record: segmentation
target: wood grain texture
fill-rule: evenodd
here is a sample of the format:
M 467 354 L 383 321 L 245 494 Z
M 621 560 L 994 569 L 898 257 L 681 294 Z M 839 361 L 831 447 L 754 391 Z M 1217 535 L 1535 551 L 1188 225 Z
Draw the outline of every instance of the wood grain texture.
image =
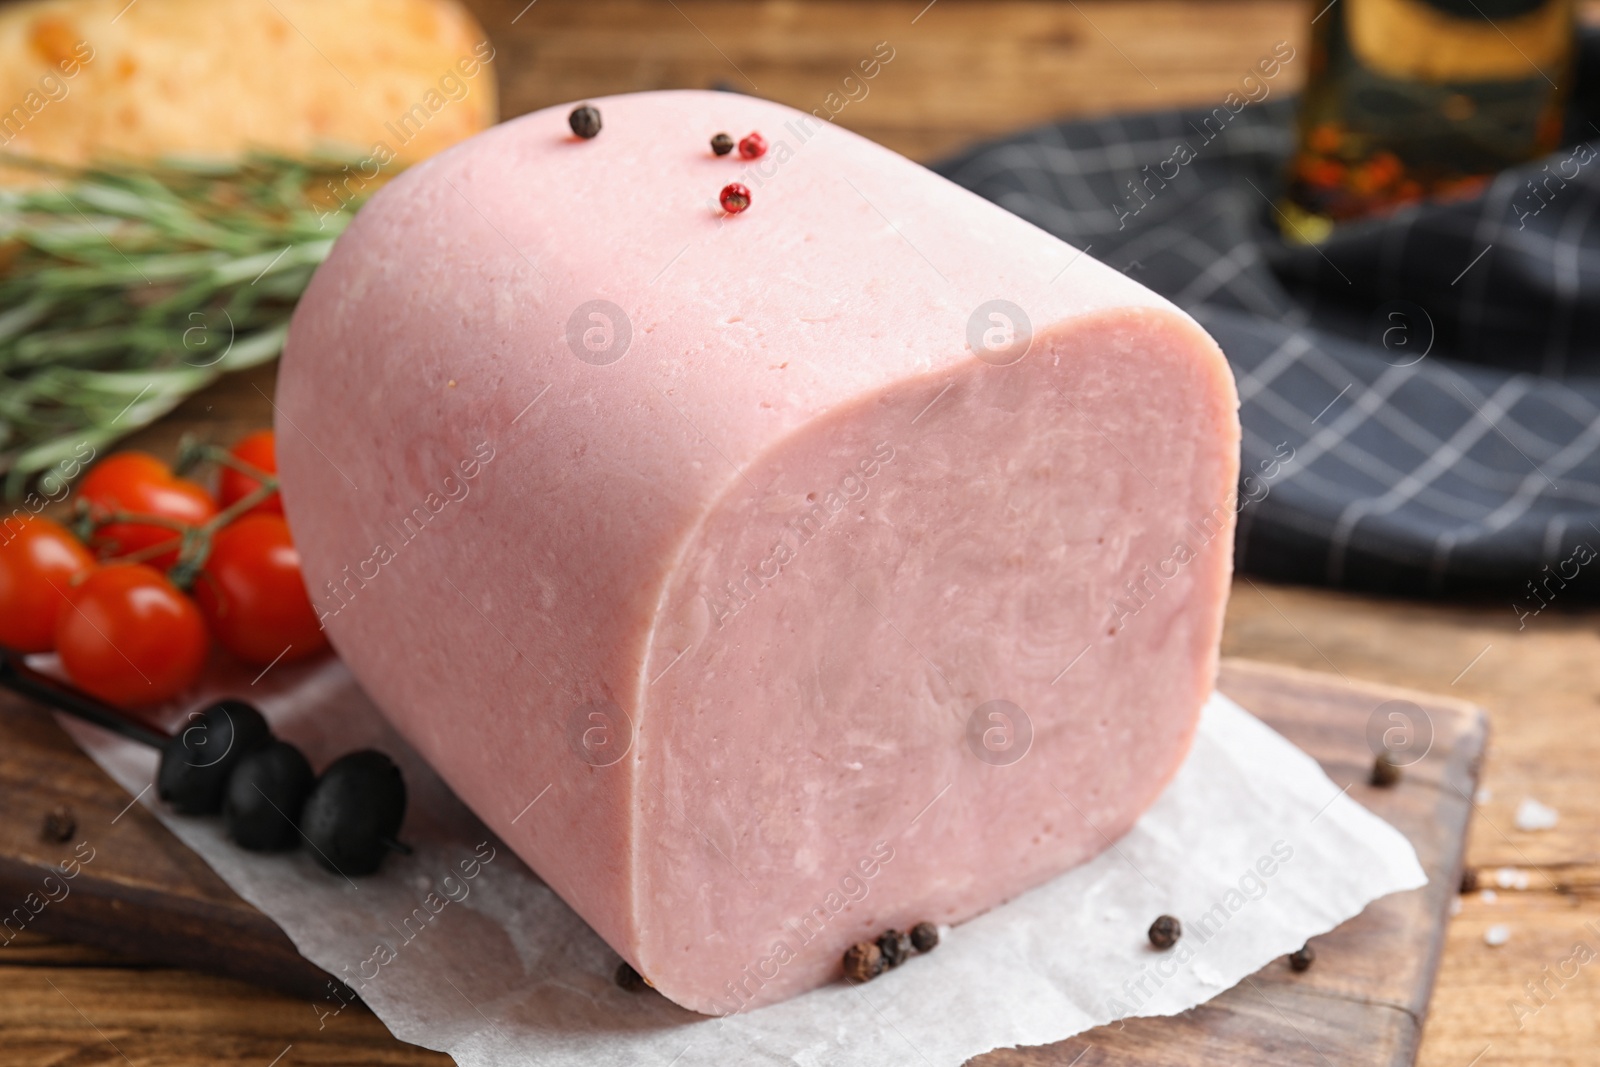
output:
M 1319 961 L 1309 974 L 1293 975 L 1280 960 L 1217 1000 L 1176 1018 L 1132 1020 L 1047 1048 L 1003 1052 L 979 1061 L 1002 1065 L 1153 1064 L 1180 1047 L 1201 1061 L 1264 1066 L 1281 1062 L 1284 1050 L 1377 1067 L 1412 1063 L 1459 872 L 1464 833 L 1484 740 L 1483 712 L 1464 702 L 1343 681 L 1335 675 L 1229 660 L 1219 686 L 1314 756 L 1347 792 L 1410 836 L 1432 881 L 1425 889 L 1386 897 L 1317 943 Z M 83 862 L 60 900 L 14 912 L 24 927 L 18 955 L 0 960 L 0 969 L 77 965 L 73 985 L 98 998 L 107 988 L 98 972 L 115 969 L 116 958 L 80 949 L 64 960 L 37 938 L 48 933 L 128 954 L 130 958 L 194 967 L 280 989 L 309 1011 L 327 978 L 295 955 L 282 932 L 242 900 L 73 746 L 47 712 L 0 693 L 0 793 L 9 798 L 7 820 L 0 823 L 0 900 L 41 899 L 53 866 L 74 855 Z M 1433 748 L 1397 788 L 1377 789 L 1366 782 L 1372 764 L 1364 727 L 1379 704 L 1406 696 L 1425 710 L 1436 731 Z M 119 1017 L 133 1040 L 159 1042 L 159 1034 L 144 1032 L 142 1020 L 167 987 L 183 989 L 182 974 L 144 968 L 134 997 L 117 997 Z M 39 834 L 47 813 L 64 805 L 76 815 L 76 832 L 59 844 Z M 324 1052 L 322 1023 L 306 1015 L 290 1026 L 291 1043 Z M 50 982 L 51 992 L 78 1009 L 69 992 Z M 262 1000 L 283 1008 L 282 1000 L 261 992 Z
M 1224 641 L 1224 652 L 1458 695 L 1488 708 L 1493 734 L 1470 830 L 1468 861 L 1493 893 L 1463 896 L 1463 910 L 1450 926 L 1419 1060 L 1422 1067 L 1526 1067 L 1593 1064 L 1600 1031 L 1600 966 L 1583 966 L 1563 982 L 1558 973 L 1579 942 L 1600 953 L 1600 935 L 1585 924 L 1600 922 L 1600 837 L 1600 803 L 1592 786 L 1600 756 L 1600 612 L 1557 602 L 1521 630 L 1510 604 L 1468 606 L 1430 605 L 1268 585 L 1244 577 L 1235 583 Z M 1557 808 L 1562 820 L 1551 831 L 1525 832 L 1515 829 L 1515 808 L 1528 796 Z M 1499 948 L 1486 945 L 1484 935 L 1491 926 L 1505 926 L 1511 938 Z M 1495 875 L 1504 869 L 1512 888 L 1498 887 Z M 1542 987 L 1532 997 L 1527 983 Z
M 1318 958 L 1309 971 L 1296 975 L 1281 959 L 1208 1003 L 1173 1018 L 1127 1020 L 1055 1046 L 981 1058 L 979 1062 L 1034 1067 L 1064 1065 L 1229 1064 L 1244 1067 L 1286 1064 L 1394 1065 L 1414 1063 L 1451 905 L 1457 896 L 1465 832 L 1482 756 L 1487 722 L 1481 709 L 1463 701 L 1243 660 L 1225 660 L 1218 687 L 1319 760 L 1327 774 L 1353 798 L 1390 822 L 1410 838 L 1431 881 L 1427 888 L 1380 898 L 1354 919 L 1312 942 Z M 1372 755 L 1366 739 L 1367 722 L 1381 706 L 1396 699 L 1415 703 L 1432 723 L 1434 742 L 1426 757 L 1406 769 L 1401 784 L 1388 789 L 1371 786 Z
M 107 780 L 45 712 L 18 696 L 0 691 L 0 795 L 5 797 L 5 820 L 0 822 L 0 901 L 4 901 L 2 940 L 18 931 L 33 935 L 57 935 L 159 964 L 191 966 L 314 997 L 323 994 L 327 976 L 303 959 L 278 926 L 244 902 L 195 854 L 181 847 L 153 816 Z M 75 830 L 62 842 L 44 833 L 47 816 L 60 809 L 70 813 Z
M 27 935 L 28 945 L 4 949 L 22 954 L 22 962 L 7 960 L 0 971 L 0 1063 L 10 1067 L 84 1067 L 91 1065 L 154 1067 L 213 1067 L 218 1064 L 282 1067 L 380 1065 L 450 1067 L 451 1058 L 399 1042 L 367 1011 L 346 1011 L 319 1031 L 309 1000 L 269 992 L 237 980 L 215 978 L 186 971 L 142 967 L 126 960 Z
M 916 159 L 930 159 L 984 137 L 1060 117 L 1183 103 L 1219 102 L 1279 40 L 1302 46 L 1310 18 L 1303 4 L 1281 0 L 998 2 L 904 0 L 868 3 L 720 0 L 544 2 L 469 3 L 501 51 L 502 111 L 505 116 L 586 97 L 649 89 L 722 86 L 762 96 L 808 111 L 829 105 L 829 93 L 845 94 L 844 80 L 881 40 L 893 47 L 895 57 L 838 113 L 835 121 Z M 1304 62 L 1290 62 L 1273 85 L 1274 91 L 1291 92 L 1304 80 Z

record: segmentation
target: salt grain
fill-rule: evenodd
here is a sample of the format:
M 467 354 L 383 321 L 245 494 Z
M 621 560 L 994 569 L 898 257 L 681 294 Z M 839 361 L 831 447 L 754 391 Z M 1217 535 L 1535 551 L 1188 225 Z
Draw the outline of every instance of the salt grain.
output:
M 1481 891 L 1480 896 L 1481 900 L 1485 903 L 1492 904 L 1497 900 L 1497 893 L 1492 889 L 1485 888 Z
M 1527 872 L 1513 867 L 1502 867 L 1495 872 L 1495 881 L 1497 886 L 1502 889 L 1512 889 L 1523 890 L 1527 889 L 1530 883 L 1530 878 Z
M 1514 824 L 1519 831 L 1534 832 L 1555 828 L 1559 820 L 1559 814 L 1556 809 L 1549 807 L 1530 797 L 1524 797 L 1518 807 L 1514 817 Z
M 1486 944 L 1492 947 L 1498 947 L 1507 943 L 1510 938 L 1510 928 L 1503 924 L 1497 924 L 1485 929 L 1484 940 Z

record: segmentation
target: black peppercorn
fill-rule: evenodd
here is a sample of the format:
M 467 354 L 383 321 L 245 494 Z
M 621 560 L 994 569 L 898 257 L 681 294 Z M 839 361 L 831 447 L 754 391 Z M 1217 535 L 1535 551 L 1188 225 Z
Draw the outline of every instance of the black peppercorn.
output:
M 1308 944 L 1304 944 L 1302 948 L 1289 955 L 1288 959 L 1291 969 L 1296 972 L 1303 972 L 1310 968 L 1315 959 L 1315 950 Z
M 65 806 L 57 806 L 45 815 L 41 828 L 41 838 L 47 842 L 60 843 L 66 842 L 74 836 L 76 828 L 75 816 L 71 809 Z
M 1402 773 L 1401 765 L 1395 762 L 1393 755 L 1386 751 L 1376 757 L 1370 779 L 1371 785 L 1382 788 L 1391 787 L 1400 781 Z
M 592 139 L 600 132 L 602 125 L 599 111 L 591 105 L 585 104 L 573 109 L 569 116 L 569 125 L 573 133 L 577 136 L 584 139 Z
M 897 967 L 913 956 L 913 947 L 909 934 L 891 928 L 880 935 L 876 942 L 884 960 L 885 970 Z
M 913 926 L 909 934 L 913 947 L 919 952 L 924 953 L 930 951 L 939 944 L 940 936 L 937 928 L 933 923 L 924 921 Z
M 615 981 L 618 986 L 629 992 L 638 992 L 646 988 L 647 984 L 641 975 L 628 962 L 622 961 L 615 971 Z
M 1477 869 L 1468 867 L 1463 869 L 1459 886 L 1459 892 L 1464 895 L 1476 892 L 1479 888 L 1479 878 Z
M 852 982 L 865 982 L 875 977 L 885 969 L 883 956 L 878 944 L 870 941 L 862 941 L 847 949 L 843 957 L 843 966 L 846 979 Z
M 719 132 L 710 140 L 711 148 L 715 155 L 720 157 L 728 155 L 733 149 L 735 145 L 734 139 L 725 132 Z
M 1149 941 L 1156 948 L 1162 950 L 1170 949 L 1181 938 L 1182 930 L 1180 921 L 1175 917 L 1168 915 L 1161 915 L 1151 925 L 1148 932 Z

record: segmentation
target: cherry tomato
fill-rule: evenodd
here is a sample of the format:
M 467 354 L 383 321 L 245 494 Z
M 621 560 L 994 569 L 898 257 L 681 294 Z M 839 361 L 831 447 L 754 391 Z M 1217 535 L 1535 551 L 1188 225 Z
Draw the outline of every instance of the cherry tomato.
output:
M 110 564 L 97 569 L 68 593 L 68 605 L 59 618 L 55 644 L 64 669 L 77 687 L 119 708 L 158 704 L 178 695 L 196 683 L 205 662 L 209 642 L 204 622 L 195 604 L 158 571 L 144 564 Z
M 275 434 L 269 430 L 250 434 L 235 445 L 230 451 L 234 457 L 266 473 L 276 474 L 275 449 Z M 223 465 L 220 476 L 218 497 L 220 506 L 226 508 L 255 491 L 261 484 L 258 480 L 242 472 Z M 275 493 L 250 509 L 245 514 L 269 513 L 283 515 L 281 496 Z
M 53 650 L 56 626 L 74 577 L 97 566 L 93 557 L 71 532 L 56 522 L 40 516 L 13 516 L 0 523 L 0 644 L 25 654 Z
M 190 525 L 200 525 L 217 513 L 215 501 L 202 485 L 176 476 L 167 464 L 143 452 L 120 452 L 109 457 L 90 470 L 79 491 L 80 498 L 88 502 L 91 515 L 102 516 L 117 511 L 156 516 Z M 176 561 L 180 532 L 164 526 L 145 523 L 112 523 L 99 528 L 91 542 L 102 558 L 121 556 L 171 542 L 172 550 L 145 561 L 162 570 Z
M 305 588 L 298 551 L 294 548 L 287 524 L 281 515 L 246 515 L 215 533 L 209 557 L 196 580 L 193 593 L 217 641 L 239 658 L 253 664 L 267 664 L 280 659 L 285 663 L 312 655 L 327 647 L 327 642 Z

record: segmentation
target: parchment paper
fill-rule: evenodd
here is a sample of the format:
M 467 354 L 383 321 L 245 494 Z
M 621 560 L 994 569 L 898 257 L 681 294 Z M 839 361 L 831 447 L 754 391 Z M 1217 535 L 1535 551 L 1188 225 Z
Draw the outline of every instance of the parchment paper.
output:
M 481 1065 L 723 1067 L 728 1063 L 855 1067 L 882 1064 L 952 1067 L 995 1047 L 1052 1043 L 1124 1016 L 1173 1014 L 1207 1000 L 1361 911 L 1374 898 L 1427 883 L 1414 852 L 1402 834 L 1342 793 L 1308 756 L 1221 694 L 1207 704 L 1194 750 L 1170 787 L 1133 830 L 1094 861 L 945 934 L 938 949 L 862 986 L 838 984 L 771 1007 L 715 1019 L 689 1013 L 651 992 L 627 993 L 613 983 L 618 956 L 472 815 L 388 726 L 337 661 L 273 670 L 271 683 L 235 679 L 227 691 L 251 699 L 318 767 L 356 747 L 376 747 L 394 756 L 404 769 L 411 799 L 403 836 L 416 854 L 390 857 L 378 875 L 351 881 L 322 870 L 304 850 L 272 855 L 247 854 L 226 840 L 218 820 L 173 816 L 148 789 L 140 801 L 241 895 L 276 921 L 309 959 L 350 984 L 399 1038 L 451 1054 L 462 1067 Z M 152 782 L 156 753 L 88 726 L 62 720 L 81 746 L 132 795 Z M 1149 947 L 1144 930 L 1162 912 L 1179 916 L 1186 930 L 1178 948 L 1160 954 Z M 327 1027 L 338 1027 L 347 995 L 330 982 L 329 995 L 305 1008 Z

